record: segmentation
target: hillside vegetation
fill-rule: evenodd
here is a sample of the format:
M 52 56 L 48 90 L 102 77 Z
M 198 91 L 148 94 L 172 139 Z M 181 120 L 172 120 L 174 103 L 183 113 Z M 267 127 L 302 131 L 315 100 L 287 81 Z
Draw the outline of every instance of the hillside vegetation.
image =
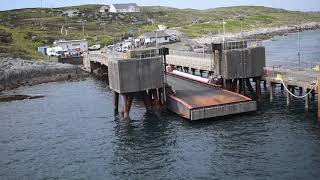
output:
M 103 14 L 99 13 L 100 5 L 84 5 L 78 6 L 49 9 L 23 9 L 0 12 L 0 36 L 5 36 L 6 32 L 12 35 L 11 42 L 1 42 L 0 47 L 0 53 L 10 54 L 27 58 L 42 58 L 36 51 L 36 47 L 42 45 L 50 45 L 55 39 L 78 39 L 87 38 L 91 44 L 98 42 L 104 45 L 110 44 L 114 41 L 119 41 L 126 37 L 130 34 L 136 36 L 144 32 L 156 29 L 158 24 L 163 24 L 169 27 L 183 32 L 190 38 L 198 37 L 204 35 L 222 33 L 222 22 L 223 18 L 227 22 L 226 27 L 227 32 L 236 32 L 240 31 L 240 16 L 244 16 L 243 25 L 243 30 L 250 30 L 262 27 L 275 27 L 285 25 L 293 25 L 310 22 L 320 22 L 320 13 L 290 11 L 265 7 L 249 6 L 243 6 L 209 9 L 205 10 L 183 9 L 157 6 L 141 7 L 141 13 L 123 14 Z M 72 17 L 67 17 L 63 12 L 67 10 L 79 10 L 79 14 Z M 61 34 L 61 29 L 64 25 L 67 29 L 68 34 Z M 83 24 L 85 30 L 83 34 Z

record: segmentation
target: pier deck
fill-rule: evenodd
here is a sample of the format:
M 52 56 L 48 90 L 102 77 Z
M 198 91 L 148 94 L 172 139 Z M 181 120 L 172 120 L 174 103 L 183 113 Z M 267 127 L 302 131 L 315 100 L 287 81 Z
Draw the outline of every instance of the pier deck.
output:
M 175 90 L 176 94 L 170 95 L 167 101 L 168 107 L 170 110 L 176 113 L 185 118 L 192 120 L 197 120 L 240 113 L 255 111 L 257 108 L 256 102 L 251 100 L 251 99 L 242 95 L 225 90 L 220 87 L 189 79 L 168 73 L 167 76 L 167 83 Z

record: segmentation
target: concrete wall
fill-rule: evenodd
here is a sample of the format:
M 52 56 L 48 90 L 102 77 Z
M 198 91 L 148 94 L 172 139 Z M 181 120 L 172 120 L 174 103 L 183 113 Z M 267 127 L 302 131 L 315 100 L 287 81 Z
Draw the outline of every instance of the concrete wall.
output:
M 163 65 L 162 59 L 157 57 L 157 58 L 140 59 L 118 60 L 112 60 L 108 61 L 108 68 L 109 82 L 110 88 L 114 90 L 119 93 L 125 93 L 136 92 L 151 89 L 159 88 L 163 87 L 164 78 Z
M 214 56 L 215 55 L 211 54 L 196 53 L 188 52 L 170 51 L 170 55 L 167 56 L 167 63 L 170 64 L 178 66 L 188 67 L 196 69 L 201 70 L 213 71 L 214 63 Z
M 264 71 L 263 69 L 265 66 L 265 48 L 263 47 L 256 47 L 254 48 L 238 49 L 228 50 L 224 50 L 222 53 L 221 66 L 221 70 L 220 72 L 223 78 L 226 79 L 244 78 L 253 77 L 259 77 L 264 75 Z

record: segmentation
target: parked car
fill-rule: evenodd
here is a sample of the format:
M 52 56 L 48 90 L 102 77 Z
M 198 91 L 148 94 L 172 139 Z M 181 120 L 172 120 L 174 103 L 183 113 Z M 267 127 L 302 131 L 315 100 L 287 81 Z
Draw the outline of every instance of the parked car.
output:
M 100 50 L 101 46 L 100 44 L 96 44 L 96 45 L 91 46 L 87 49 L 92 50 Z
M 113 49 L 114 51 L 115 46 L 113 45 L 109 45 L 108 44 L 107 49 L 112 51 Z
M 53 47 L 51 48 L 47 48 L 47 52 L 46 52 L 48 56 L 53 56 L 51 57 L 56 56 L 61 56 L 62 55 L 62 51 L 63 51 L 61 47 Z

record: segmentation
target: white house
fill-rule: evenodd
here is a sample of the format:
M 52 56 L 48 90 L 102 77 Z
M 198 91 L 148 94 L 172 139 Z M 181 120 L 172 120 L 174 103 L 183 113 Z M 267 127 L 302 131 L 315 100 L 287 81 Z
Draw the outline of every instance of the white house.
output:
M 125 13 L 140 12 L 140 10 L 136 3 L 128 3 L 126 4 L 112 4 L 110 7 L 109 12 L 116 13 Z
M 71 17 L 78 16 L 80 12 L 79 10 L 67 10 L 63 12 L 64 16 L 65 14 L 69 17 Z
M 60 41 L 56 41 L 52 44 L 57 47 L 61 47 L 63 50 L 67 50 L 80 49 L 81 53 L 82 52 L 88 51 L 88 41 L 86 40 L 58 40 Z
M 170 35 L 167 34 L 163 31 L 155 31 L 151 32 L 147 32 L 141 35 L 142 39 L 144 39 L 144 41 L 146 44 L 150 44 L 157 43 L 161 44 L 170 42 Z
M 110 8 L 110 6 L 106 5 L 102 6 L 101 5 L 100 12 L 101 13 L 108 13 Z

